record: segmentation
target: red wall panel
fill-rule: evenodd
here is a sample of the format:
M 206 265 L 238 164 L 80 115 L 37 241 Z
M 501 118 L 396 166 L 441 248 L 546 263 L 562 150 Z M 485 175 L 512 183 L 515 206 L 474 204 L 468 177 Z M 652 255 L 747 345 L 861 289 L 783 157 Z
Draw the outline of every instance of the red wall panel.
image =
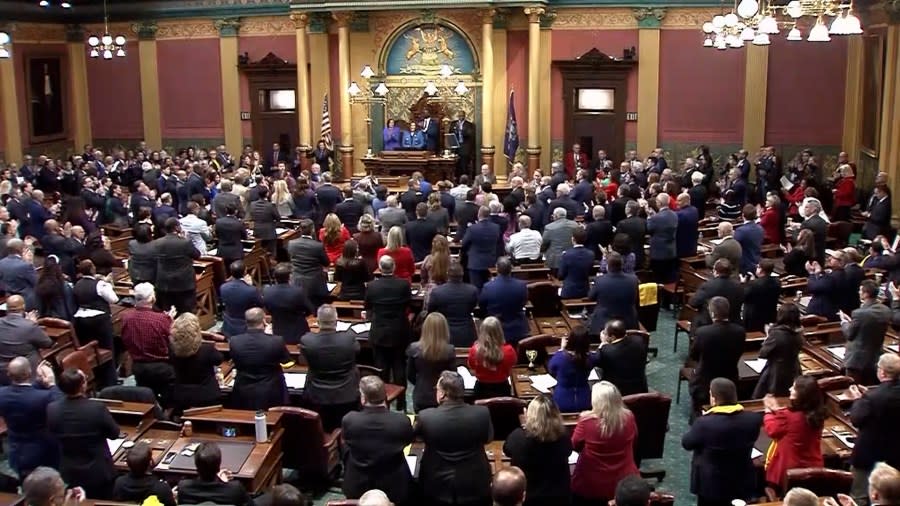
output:
M 137 42 L 132 41 L 127 44 L 126 49 L 127 53 L 126 57 L 107 60 L 100 58 L 88 58 L 86 63 L 90 108 L 90 120 L 93 139 L 143 139 L 142 101 L 141 97 L 140 66 Z
M 294 35 L 285 35 L 283 36 L 264 36 L 240 37 L 238 44 L 239 54 L 248 53 L 250 62 L 258 62 L 270 52 L 291 63 L 296 63 L 296 44 Z M 242 72 L 239 77 L 240 83 L 240 89 L 241 111 L 251 112 L 248 80 Z M 242 121 L 242 137 L 247 138 L 252 138 L 252 121 Z
M 740 143 L 742 139 L 743 123 L 743 100 L 745 73 L 745 51 L 737 49 L 721 51 L 702 46 L 702 34 L 697 30 L 662 30 L 660 34 L 659 125 L 658 130 L 660 143 L 687 142 Z
M 73 119 L 74 111 L 74 103 L 72 93 L 72 82 L 67 49 L 65 43 L 38 44 L 18 43 L 12 52 L 16 77 L 16 89 L 18 101 L 20 129 L 23 149 L 27 150 L 31 146 L 29 130 L 29 100 L 26 61 L 32 57 L 60 57 L 61 85 L 61 91 L 67 107 L 63 118 L 66 123 L 66 140 L 72 140 L 74 135 Z
M 600 51 L 611 56 L 622 56 L 624 48 L 638 47 L 638 34 L 637 30 L 557 30 L 552 33 L 551 60 L 570 60 L 582 55 L 595 47 Z M 551 139 L 556 140 L 563 140 L 565 104 L 563 102 L 562 76 L 560 71 L 554 68 L 551 73 Z M 626 110 L 630 112 L 637 111 L 637 93 L 638 73 L 636 68 L 628 77 Z M 636 141 L 636 122 L 626 122 L 626 141 Z
M 221 74 L 218 39 L 188 39 L 184 40 L 161 40 L 157 42 L 157 51 L 162 131 L 163 138 L 182 138 L 186 139 L 209 138 L 220 138 L 224 136 L 223 122 Z
M 769 53 L 768 68 L 768 85 L 766 119 L 766 142 L 778 145 L 841 145 L 842 136 L 847 45 L 845 38 L 835 37 L 828 43 L 793 42 L 785 40 L 783 35 L 773 37 Z
M 508 31 L 507 38 L 507 89 L 515 91 L 514 100 L 518 130 L 519 135 L 522 141 L 520 145 L 523 149 L 527 145 L 525 141 L 528 135 L 528 31 Z

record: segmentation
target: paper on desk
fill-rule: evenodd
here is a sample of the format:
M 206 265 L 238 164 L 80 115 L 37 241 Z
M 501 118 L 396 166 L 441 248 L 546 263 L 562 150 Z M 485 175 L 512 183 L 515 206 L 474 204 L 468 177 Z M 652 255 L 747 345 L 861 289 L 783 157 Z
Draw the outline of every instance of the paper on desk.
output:
M 600 380 L 599 375 L 596 368 L 592 368 L 588 378 L 589 381 L 598 381 Z
M 803 296 L 805 297 L 801 297 L 799 304 L 804 307 L 808 307 L 812 297 L 810 296 Z
M 328 292 L 330 292 L 334 290 L 336 288 L 337 284 L 335 283 L 326 283 L 326 287 Z
M 751 460 L 755 459 L 763 455 L 763 453 L 754 447 L 751 451 Z
M 217 248 L 207 249 L 207 255 L 213 256 L 217 256 Z
M 351 323 L 347 322 L 338 321 L 336 324 L 336 330 L 339 332 L 343 332 L 351 328 Z
M 725 240 L 723 239 L 710 239 L 710 241 L 709 242 L 715 245 L 719 245 Z
M 894 352 L 899 353 L 900 353 L 900 345 L 894 344 L 892 345 L 887 345 L 886 348 Z
M 4 303 L 0 304 L 0 310 L 5 311 L 7 310 L 7 305 L 4 301 Z
M 851 442 L 847 439 L 855 436 L 851 433 L 847 432 L 839 431 L 833 428 L 830 431 L 838 440 L 848 448 L 853 449 L 855 445 L 855 442 Z
M 283 233 L 288 231 L 290 229 L 284 228 L 276 227 L 275 232 L 276 230 L 276 235 L 279 235 Z
M 831 346 L 826 348 L 827 351 L 836 357 L 842 360 L 845 358 L 846 350 L 846 346 Z
M 407 455 L 405 458 L 411 474 L 414 475 L 415 473 L 416 466 L 418 457 L 414 455 Z
M 570 454 L 568 458 L 568 463 L 569 465 L 576 464 L 578 460 L 579 456 L 579 453 L 573 450 Z
M 744 360 L 745 364 L 758 374 L 761 373 L 767 362 L 767 359 L 761 358 L 750 360 Z
M 557 380 L 552 376 L 548 374 L 542 374 L 540 375 L 534 375 L 530 376 L 531 383 L 533 388 L 538 391 L 544 393 L 549 393 L 550 389 L 556 386 Z
M 418 295 L 419 294 L 419 290 L 417 289 L 412 289 L 411 291 L 411 295 L 414 296 Z
M 460 365 L 457 369 L 457 373 L 463 378 L 464 384 L 465 389 L 472 389 L 475 385 L 476 379 L 470 372 L 467 367 Z
M 366 322 L 364 323 L 360 323 L 353 325 L 350 327 L 354 332 L 358 334 L 370 331 L 371 326 L 371 322 Z
M 115 453 L 122 445 L 125 441 L 125 438 L 119 438 L 115 439 L 106 439 L 107 443 L 110 455 L 116 454 Z
M 284 373 L 285 382 L 287 387 L 290 389 L 304 389 L 307 377 L 307 373 Z

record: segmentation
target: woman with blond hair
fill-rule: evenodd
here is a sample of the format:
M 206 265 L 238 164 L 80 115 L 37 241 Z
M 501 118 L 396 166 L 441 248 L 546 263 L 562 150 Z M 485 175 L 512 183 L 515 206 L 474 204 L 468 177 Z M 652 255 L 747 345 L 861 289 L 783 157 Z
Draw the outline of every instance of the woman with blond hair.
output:
M 270 199 L 275 206 L 279 214 L 283 218 L 293 217 L 294 211 L 294 202 L 286 181 L 280 179 L 273 182 L 273 192 Z
M 178 413 L 189 408 L 219 404 L 221 400 L 221 393 L 216 374 L 216 367 L 222 363 L 223 357 L 213 344 L 202 340 L 201 327 L 198 319 L 193 313 L 182 313 L 173 321 L 170 332 L 170 358 L 175 376 L 172 391 L 173 406 Z
M 398 226 L 393 226 L 387 234 L 386 246 L 377 251 L 376 258 L 379 259 L 385 255 L 389 256 L 395 261 L 395 267 L 394 276 L 411 282 L 413 274 L 415 270 L 415 263 L 411 249 L 404 244 L 404 233 L 402 228 Z
M 363 214 L 360 218 L 357 227 L 358 231 L 353 237 L 356 241 L 358 245 L 359 254 L 367 267 L 370 274 L 374 272 L 377 268 L 377 251 L 384 246 L 384 240 L 381 234 L 376 229 L 374 218 L 369 214 Z
M 406 351 L 407 359 L 407 378 L 414 386 L 413 395 L 415 413 L 427 408 L 437 407 L 435 387 L 442 371 L 456 371 L 455 349 L 449 342 L 449 329 L 446 318 L 441 313 L 431 313 L 426 317 L 422 326 L 421 336 L 418 341 L 410 344 Z
M 473 370 L 476 381 L 474 388 L 475 399 L 510 396 L 511 392 L 509 380 L 511 371 L 517 360 L 517 355 L 515 349 L 505 342 L 501 321 L 494 317 L 486 317 L 480 327 L 478 340 L 469 349 L 467 362 L 469 368 Z
M 434 287 L 447 282 L 450 259 L 450 255 L 449 242 L 445 236 L 439 234 L 434 237 L 432 241 L 430 254 L 426 256 L 422 263 L 421 272 L 421 280 L 423 287 L 424 300 L 427 302 L 430 291 Z
M 572 450 L 571 442 L 565 429 L 560 411 L 555 402 L 548 395 L 540 395 L 529 402 L 526 410 L 524 426 L 513 430 L 506 438 L 503 447 L 503 453 L 511 458 L 510 465 L 520 467 L 525 474 L 527 483 L 526 498 L 523 506 L 547 506 L 566 505 L 570 503 L 570 478 L 568 458 Z
M 343 252 L 345 242 L 350 238 L 350 234 L 346 227 L 342 224 L 338 216 L 333 213 L 329 213 L 324 219 L 322 228 L 319 231 L 319 241 L 323 243 L 329 262 L 333 265 Z
M 637 475 L 639 471 L 634 461 L 633 448 L 637 433 L 637 427 L 633 413 L 625 407 L 623 399 L 618 389 L 610 382 L 602 381 L 593 385 L 591 399 L 592 409 L 583 413 L 578 421 L 572 436 L 572 445 L 574 450 L 580 454 L 572 474 L 573 505 L 605 504 L 614 497 L 616 486 L 621 479 L 630 475 Z
M 428 209 L 426 217 L 426 221 L 434 224 L 439 234 L 447 235 L 449 229 L 450 219 L 448 210 L 443 207 L 441 203 L 441 193 L 437 192 L 432 192 L 428 197 L 427 203 L 428 205 Z

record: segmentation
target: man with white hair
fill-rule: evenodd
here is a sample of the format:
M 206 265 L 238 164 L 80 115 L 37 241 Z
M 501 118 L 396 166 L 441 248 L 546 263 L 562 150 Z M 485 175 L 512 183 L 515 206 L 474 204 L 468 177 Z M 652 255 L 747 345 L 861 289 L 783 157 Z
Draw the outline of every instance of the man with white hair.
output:
M 380 210 L 377 218 L 380 222 L 382 227 L 382 231 L 385 235 L 392 227 L 396 226 L 403 227 L 408 220 L 406 213 L 400 206 L 399 198 L 395 195 L 389 195 L 386 201 L 386 206 Z
M 553 222 L 546 225 L 542 238 L 541 250 L 544 254 L 546 266 L 554 273 L 558 267 L 560 259 L 564 250 L 572 245 L 572 239 L 574 232 L 580 225 L 567 217 L 566 210 L 562 207 L 558 207 L 552 211 Z
M 516 263 L 520 263 L 524 261 L 537 261 L 540 257 L 541 253 L 542 235 L 537 231 L 531 229 L 532 219 L 526 215 L 520 215 L 518 219 L 519 232 L 512 234 L 506 248 L 510 256 Z
M 568 183 L 561 183 L 556 188 L 557 198 L 553 200 L 549 203 L 549 210 L 552 214 L 556 208 L 561 207 L 566 210 L 566 217 L 570 220 L 575 220 L 577 216 L 584 215 L 584 206 L 570 197 L 571 189 Z
M 691 206 L 697 209 L 697 210 L 701 219 L 704 216 L 705 212 L 706 201 L 708 196 L 708 191 L 705 185 L 703 184 L 705 176 L 700 170 L 695 170 L 689 175 L 691 185 L 688 194 L 690 197 Z M 689 159 L 693 164 L 693 159 Z
M 489 164 L 482 164 L 480 169 L 480 173 L 475 177 L 475 186 L 480 188 L 483 183 L 487 183 L 496 184 L 496 178 L 494 174 L 491 170 Z
M 156 299 L 154 287 L 149 283 L 140 283 L 134 287 L 135 307 L 124 312 L 122 318 L 121 337 L 133 361 L 133 368 L 136 384 L 152 389 L 164 406 L 174 377 L 174 371 L 169 362 L 169 338 L 172 321 L 171 315 L 152 309 Z
M 358 503 L 359 506 L 394 506 L 394 504 L 383 491 L 376 489 L 368 491 L 359 498 Z
M 817 258 L 820 264 L 824 264 L 824 260 L 826 247 L 826 238 L 828 227 L 828 222 L 822 216 L 822 206 L 818 199 L 806 199 L 801 208 L 801 213 L 806 218 L 800 226 L 800 229 L 808 229 L 812 231 L 814 239 Z
M 379 260 L 379 266 L 382 276 L 368 284 L 365 297 L 365 308 L 371 321 L 369 340 L 372 347 L 375 366 L 381 370 L 382 380 L 397 385 L 405 386 L 407 382 L 405 351 L 410 341 L 410 328 L 407 312 L 412 297 L 409 281 L 394 276 L 396 264 L 392 257 L 384 254 Z M 405 397 L 401 396 L 396 405 L 400 411 L 405 411 Z
M 592 251 L 598 259 L 602 257 L 600 247 L 606 248 L 611 244 L 615 234 L 613 226 L 611 222 L 606 216 L 606 208 L 601 205 L 595 205 L 592 209 L 592 221 L 586 225 L 586 229 L 587 237 L 585 243 L 585 247 Z
M 561 162 L 553 162 L 551 165 L 551 174 L 549 184 L 552 190 L 556 192 L 558 186 L 568 180 L 565 168 Z
M 717 228 L 719 242 L 710 254 L 706 256 L 706 261 L 707 267 L 713 267 L 717 260 L 721 258 L 725 258 L 729 260 L 731 266 L 736 273 L 742 257 L 742 249 L 741 245 L 733 236 L 733 225 L 728 222 L 720 222 Z

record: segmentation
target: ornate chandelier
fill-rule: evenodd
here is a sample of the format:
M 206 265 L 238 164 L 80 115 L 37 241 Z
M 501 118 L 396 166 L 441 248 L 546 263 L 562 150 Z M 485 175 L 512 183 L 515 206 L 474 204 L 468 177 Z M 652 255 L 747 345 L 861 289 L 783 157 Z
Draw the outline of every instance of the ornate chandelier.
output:
M 111 60 L 113 56 L 120 57 L 126 57 L 125 45 L 127 41 L 125 37 L 121 34 L 114 37 L 110 34 L 108 24 L 108 17 L 106 1 L 104 0 L 103 6 L 104 10 L 104 32 L 102 36 L 92 35 L 88 38 L 88 44 L 90 48 L 89 54 L 91 58 L 97 58 L 101 56 L 106 60 Z
M 780 33 L 780 27 L 789 28 L 786 40 L 793 41 L 803 40 L 802 28 L 808 28 L 806 40 L 812 42 L 827 42 L 831 40 L 831 36 L 856 35 L 863 33 L 860 21 L 853 13 L 852 1 L 836 0 L 793 0 L 783 5 L 768 3 L 764 0 L 740 0 L 730 13 L 715 16 L 709 21 L 703 24 L 704 46 L 722 50 L 743 47 L 746 41 L 756 45 L 770 45 L 770 36 Z
M 428 97 L 428 101 L 442 101 L 453 102 L 464 101 L 469 89 L 462 80 L 458 80 L 454 88 L 451 78 L 454 73 L 453 69 L 447 64 L 443 64 L 440 69 L 438 81 L 429 80 L 426 84 L 423 91 Z

